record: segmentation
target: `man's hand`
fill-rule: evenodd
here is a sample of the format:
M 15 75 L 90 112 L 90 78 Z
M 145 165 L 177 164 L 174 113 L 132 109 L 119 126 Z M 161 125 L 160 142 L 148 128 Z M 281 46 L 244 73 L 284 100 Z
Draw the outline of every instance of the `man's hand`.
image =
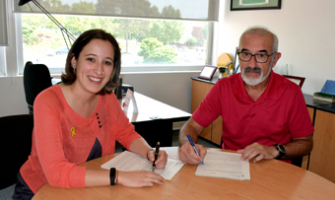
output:
M 198 151 L 200 155 L 199 157 L 195 152 L 193 148 L 189 142 L 188 142 L 185 144 L 180 148 L 179 149 L 179 155 L 180 159 L 182 162 L 194 165 L 197 165 L 201 163 L 201 161 L 203 161 L 205 156 L 207 153 L 206 149 L 201 145 L 195 144 L 195 146 Z
M 268 146 L 262 145 L 256 142 L 248 146 L 244 149 L 236 151 L 238 152 L 236 153 L 241 153 L 241 160 L 244 160 L 249 161 L 253 159 L 253 162 L 257 162 L 264 159 L 272 159 L 276 158 L 279 154 L 278 150 L 273 146 Z

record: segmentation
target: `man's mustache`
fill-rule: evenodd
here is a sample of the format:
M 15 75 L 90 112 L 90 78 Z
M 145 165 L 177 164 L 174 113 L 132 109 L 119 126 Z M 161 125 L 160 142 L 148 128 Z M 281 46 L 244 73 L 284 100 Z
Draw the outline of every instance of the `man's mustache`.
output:
M 260 68 L 256 67 L 254 68 L 248 67 L 244 69 L 244 72 L 253 72 L 261 74 L 262 70 Z

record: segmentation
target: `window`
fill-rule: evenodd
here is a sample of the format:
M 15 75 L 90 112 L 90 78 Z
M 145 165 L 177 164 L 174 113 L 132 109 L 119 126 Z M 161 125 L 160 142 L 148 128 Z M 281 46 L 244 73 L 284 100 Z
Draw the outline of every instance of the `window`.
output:
M 194 19 L 190 20 L 183 20 L 186 18 L 192 18 L 192 15 L 200 15 L 190 8 L 185 11 L 179 9 L 178 3 L 183 4 L 179 1 L 170 1 L 175 3 L 176 8 L 170 5 L 166 5 L 160 0 L 135 0 L 120 1 L 116 0 L 112 3 L 108 1 L 76 1 L 55 0 L 57 1 L 39 1 L 50 12 L 56 12 L 53 15 L 64 27 L 76 37 L 86 30 L 98 28 L 103 29 L 115 36 L 120 45 L 122 56 L 122 71 L 150 71 L 202 69 L 205 64 L 208 64 L 207 59 L 208 49 L 213 47 L 207 42 L 209 34 L 213 34 L 208 27 L 213 23 L 210 17 L 208 5 L 212 2 L 218 3 L 218 0 L 212 0 L 206 1 L 202 0 L 197 2 L 204 2 L 207 7 L 206 13 L 201 15 Z M 52 74 L 60 74 L 64 69 L 67 54 L 68 50 L 62 34 L 58 27 L 43 13 L 36 14 L 37 10 L 35 11 L 32 3 L 29 3 L 29 8 L 25 5 L 19 8 L 15 2 L 14 10 L 20 10 L 17 18 L 17 23 L 18 38 L 22 39 L 22 50 L 23 54 L 17 59 L 24 63 L 31 61 L 34 63 L 42 63 L 48 66 Z M 135 4 L 141 3 L 140 9 L 135 6 L 138 10 L 144 10 L 141 12 L 136 12 L 124 11 L 130 5 L 118 5 L 124 2 Z M 109 9 L 105 9 L 101 2 L 108 4 Z M 113 16 L 103 16 L 110 11 Z M 30 10 L 34 10 L 34 14 L 27 14 Z M 57 15 L 65 10 L 67 14 Z M 23 71 L 23 68 L 18 70 L 20 75 Z M 72 15 L 79 13 L 86 16 Z M 182 1 L 187 2 L 191 5 L 193 1 Z M 204 6 L 199 3 L 198 7 Z M 121 15 L 122 17 L 114 16 Z
M 7 72 L 6 74 L 6 60 L 5 51 L 5 47 L 1 47 L 0 45 L 0 77 L 6 76 Z

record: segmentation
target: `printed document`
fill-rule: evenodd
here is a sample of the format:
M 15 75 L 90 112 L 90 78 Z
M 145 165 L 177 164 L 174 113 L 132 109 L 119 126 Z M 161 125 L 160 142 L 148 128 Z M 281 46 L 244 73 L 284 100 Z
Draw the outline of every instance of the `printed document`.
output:
M 101 166 L 103 168 L 108 170 L 113 167 L 121 171 L 134 171 L 143 170 L 152 171 L 152 163 L 150 162 L 146 159 L 134 153 L 128 151 L 124 151 L 112 159 Z M 178 171 L 183 167 L 184 163 L 178 160 L 168 158 L 167 165 L 166 163 L 165 169 L 160 170 L 156 168 L 154 172 L 159 174 L 164 178 L 167 180 L 171 180 Z
M 214 151 L 208 150 L 204 160 L 204 165 L 198 165 L 195 175 L 201 176 L 224 178 L 242 180 L 250 180 L 250 169 L 249 162 L 240 160 L 241 154 L 224 152 Z

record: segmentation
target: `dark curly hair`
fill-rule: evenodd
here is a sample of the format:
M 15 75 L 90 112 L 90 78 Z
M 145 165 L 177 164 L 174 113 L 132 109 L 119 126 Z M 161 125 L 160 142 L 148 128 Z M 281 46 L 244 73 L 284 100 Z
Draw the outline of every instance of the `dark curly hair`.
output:
M 72 66 L 71 63 L 72 58 L 75 57 L 76 61 L 79 57 L 79 55 L 82 50 L 91 40 L 96 39 L 100 39 L 105 41 L 109 41 L 112 44 L 114 52 L 114 56 L 113 71 L 110 79 L 104 87 L 100 92 L 101 94 L 110 93 L 118 86 L 119 81 L 119 77 L 121 69 L 121 55 L 119 46 L 117 41 L 112 35 L 108 33 L 103 30 L 97 29 L 93 29 L 83 32 L 77 39 L 72 46 L 69 52 L 67 57 L 65 69 L 65 73 L 62 73 L 61 77 L 62 81 L 65 85 L 70 85 L 74 83 L 76 79 L 76 75 Z

